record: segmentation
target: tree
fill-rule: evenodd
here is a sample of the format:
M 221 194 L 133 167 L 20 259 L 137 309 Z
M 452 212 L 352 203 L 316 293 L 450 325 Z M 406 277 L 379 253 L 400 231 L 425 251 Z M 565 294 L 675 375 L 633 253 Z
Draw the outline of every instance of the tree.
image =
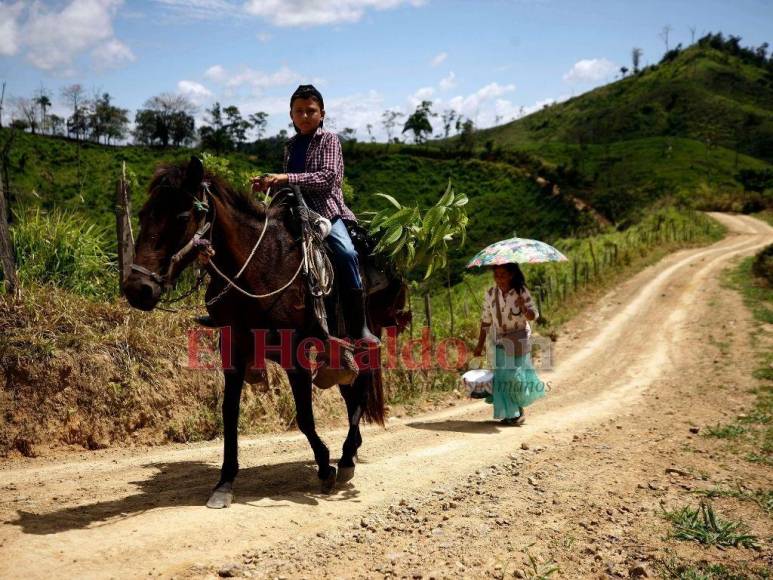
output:
M 126 138 L 128 122 L 128 110 L 119 108 L 111 104 L 112 98 L 108 93 L 103 93 L 102 95 L 95 97 L 91 104 L 89 115 L 89 127 L 92 139 L 98 142 L 104 137 L 105 143 L 109 145 L 111 140 L 116 141 Z
M 268 114 L 264 112 L 260 111 L 259 112 L 252 114 L 248 116 L 248 120 L 252 127 L 255 131 L 257 135 L 257 140 L 261 140 L 265 133 L 267 125 Z
M 634 73 L 638 73 L 639 69 L 640 60 L 643 53 L 642 49 L 635 46 L 632 50 L 632 59 L 633 69 Z
M 169 116 L 169 135 L 173 146 L 177 147 L 190 145 L 194 141 L 195 133 L 195 121 L 193 116 L 182 111 L 176 111 Z
M 468 118 L 461 124 L 459 147 L 464 150 L 469 152 L 473 149 L 475 141 L 474 132 L 475 134 L 474 122 Z
M 55 114 L 48 115 L 48 121 L 50 133 L 52 135 L 58 136 L 63 135 L 63 130 L 65 126 L 65 119 Z
M 443 132 L 444 138 L 448 138 L 450 133 L 451 128 L 458 117 L 457 112 L 453 109 L 447 109 L 442 113 L 441 118 L 442 123 L 443 127 Z
M 356 136 L 356 130 L 352 128 L 346 127 L 339 133 L 339 137 L 342 142 L 351 142 L 353 143 L 357 141 Z
M 76 140 L 80 141 L 81 137 L 85 137 L 88 127 L 88 122 L 89 116 L 87 108 L 85 106 L 81 106 L 66 120 L 67 134 L 70 135 L 75 135 Z
M 205 110 L 208 114 L 207 123 L 199 128 L 199 136 L 202 148 L 211 149 L 218 154 L 233 148 L 234 142 L 225 122 L 224 116 L 224 112 L 219 102 L 215 102 L 211 109 Z
M 659 34 L 659 37 L 664 41 L 665 45 L 665 51 L 668 52 L 669 48 L 669 34 L 674 29 L 669 25 L 665 25 Z
M 623 66 L 620 69 L 621 77 L 624 78 L 627 73 L 629 69 L 627 67 Z
M 18 117 L 26 122 L 26 125 L 34 136 L 36 133 L 38 126 L 37 106 L 34 100 L 28 98 L 20 97 L 15 100 L 15 106 Z
M 158 144 L 167 148 L 171 143 L 175 146 L 180 146 L 193 140 L 195 133 L 195 122 L 193 116 L 197 109 L 185 96 L 168 93 L 163 93 L 147 100 L 144 104 L 144 108 L 137 111 L 135 115 L 135 124 L 134 137 L 137 142 L 149 145 L 154 145 Z
M 388 143 L 392 141 L 393 131 L 397 124 L 400 119 L 405 116 L 402 112 L 391 110 L 386 110 L 382 115 L 382 124 L 384 127 L 387 134 L 387 141 Z
M 431 116 L 437 116 L 431 110 L 432 102 L 425 100 L 419 104 L 414 112 L 408 118 L 403 128 L 402 133 L 409 131 L 413 132 L 415 143 L 419 144 L 425 141 L 425 135 L 431 135 L 433 130 L 432 126 L 429 120 Z
M 246 139 L 246 131 L 250 128 L 251 124 L 250 122 L 243 119 L 239 110 L 238 107 L 232 105 L 221 109 L 226 119 L 225 128 L 229 135 L 231 141 L 237 145 L 242 144 Z
M 369 140 L 371 143 L 375 142 L 375 138 L 372 133 L 373 127 L 372 123 L 371 125 L 369 122 L 366 126 L 366 130 L 367 130 L 369 136 Z
M 84 114 L 83 110 L 84 92 L 83 87 L 79 84 L 72 84 L 61 89 L 61 97 L 72 110 L 72 114 L 67 121 L 67 126 L 68 136 L 75 131 L 76 141 L 85 131 L 85 125 L 83 121 Z M 73 129 L 71 132 L 71 126 Z
M 52 103 L 49 97 L 48 91 L 42 88 L 38 92 L 34 100 L 35 104 L 40 108 L 41 114 L 41 120 L 40 124 L 42 133 L 46 131 L 47 123 L 47 110 L 51 107 Z

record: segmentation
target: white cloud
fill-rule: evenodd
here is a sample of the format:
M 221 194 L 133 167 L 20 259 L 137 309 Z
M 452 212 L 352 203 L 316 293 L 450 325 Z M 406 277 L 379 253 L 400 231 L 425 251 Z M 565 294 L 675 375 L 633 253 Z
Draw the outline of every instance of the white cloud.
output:
M 333 131 L 339 132 L 346 128 L 352 128 L 356 130 L 358 140 L 364 140 L 368 139 L 367 125 L 370 124 L 373 135 L 379 138 L 381 129 L 381 118 L 384 108 L 383 96 L 375 90 L 371 90 L 366 93 L 359 93 L 342 97 L 332 98 L 326 101 L 326 118 L 325 127 Z
M 617 65 L 605 58 L 599 59 L 584 59 L 575 63 L 569 71 L 564 75 L 563 80 L 572 83 L 583 83 L 596 82 L 600 81 L 617 70 Z
M 432 60 L 430 64 L 432 65 L 430 66 L 436 67 L 443 63 L 447 58 L 448 54 L 445 52 L 441 52 L 435 56 Z
M 21 13 L 24 6 L 23 2 L 18 2 L 8 5 L 0 2 L 0 56 L 12 56 L 18 52 L 21 40 L 19 33 L 19 26 L 17 20 Z
M 190 20 L 204 20 L 240 17 L 244 16 L 243 7 L 240 3 L 229 0 L 154 0 L 156 3 L 161 5 L 174 14 L 175 18 L 182 18 Z
M 306 27 L 354 22 L 359 21 L 368 9 L 383 10 L 395 8 L 405 4 L 415 6 L 423 5 L 427 0 L 248 0 L 244 6 L 247 13 L 264 19 L 276 26 L 287 27 Z
M 7 51 L 15 41 L 15 51 L 22 50 L 29 61 L 37 68 L 66 75 L 72 73 L 76 59 L 90 53 L 94 65 L 98 68 L 114 67 L 136 58 L 129 47 L 115 37 L 112 23 L 124 0 L 72 0 L 55 8 L 50 8 L 39 0 L 28 3 L 17 3 L 11 6 L 0 6 L 0 46 Z M 26 12 L 19 11 L 19 4 L 25 7 Z
M 250 86 L 254 91 L 259 91 L 269 87 L 291 85 L 301 80 L 301 75 L 283 65 L 280 69 L 272 73 L 268 73 L 252 69 L 248 67 L 243 69 L 239 72 L 231 75 L 224 71 L 225 76 L 224 83 L 228 88 L 235 89 L 244 86 Z
M 440 90 L 446 91 L 452 88 L 456 85 L 456 79 L 455 74 L 452 70 L 447 76 L 440 80 L 439 85 Z
M 96 67 L 101 70 L 106 69 L 116 68 L 126 62 L 134 62 L 136 58 L 131 49 L 115 37 L 101 46 L 95 48 L 92 52 L 92 57 Z
M 431 99 L 435 92 L 435 89 L 432 87 L 422 87 L 415 92 L 409 99 L 410 104 L 414 108 L 419 105 L 422 101 Z
M 464 115 L 473 119 L 478 116 L 481 106 L 492 99 L 495 99 L 515 90 L 515 84 L 502 85 L 494 82 L 483 87 L 474 93 L 467 96 L 457 96 L 451 99 L 449 103 L 456 111 Z
M 203 85 L 197 82 L 188 80 L 182 80 L 178 82 L 177 87 L 179 93 L 185 96 L 196 105 L 199 106 L 208 101 L 213 97 L 213 93 Z
M 220 65 L 214 65 L 209 68 L 205 71 L 204 76 L 212 81 L 220 83 L 225 82 L 228 76 L 225 68 Z

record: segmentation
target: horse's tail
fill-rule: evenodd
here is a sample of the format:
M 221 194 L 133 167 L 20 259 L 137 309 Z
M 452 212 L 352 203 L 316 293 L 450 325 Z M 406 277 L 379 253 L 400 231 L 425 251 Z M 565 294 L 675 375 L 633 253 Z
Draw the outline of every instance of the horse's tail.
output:
M 384 392 L 382 376 L 382 369 L 379 367 L 368 370 L 363 375 L 363 382 L 362 387 L 366 390 L 364 416 L 366 421 L 384 426 L 386 412 L 385 405 Z

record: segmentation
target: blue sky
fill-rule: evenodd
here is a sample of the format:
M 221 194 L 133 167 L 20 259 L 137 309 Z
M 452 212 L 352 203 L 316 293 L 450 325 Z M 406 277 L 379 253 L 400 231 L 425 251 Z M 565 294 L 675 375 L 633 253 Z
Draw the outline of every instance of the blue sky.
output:
M 493 0 L 23 0 L 0 0 L 0 79 L 7 82 L 5 116 L 13 110 L 12 97 L 29 97 L 42 86 L 52 93 L 56 111 L 66 111 L 58 96 L 61 86 L 80 82 L 88 92 L 111 92 L 117 104 L 134 112 L 148 98 L 163 92 L 184 93 L 199 106 L 199 119 L 214 101 L 237 105 L 245 115 L 261 110 L 269 113 L 269 133 L 287 127 L 288 96 L 299 83 L 314 82 L 325 96 L 329 124 L 335 128 L 354 127 L 360 140 L 367 138 L 366 125 L 371 124 L 376 137 L 383 138 L 381 115 L 386 108 L 410 112 L 421 99 L 433 100 L 436 112 L 452 107 L 483 127 L 502 122 L 615 79 L 621 65 L 629 66 L 632 47 L 643 48 L 643 64 L 657 62 L 666 48 L 660 32 L 670 25 L 669 44 L 690 43 L 692 26 L 697 37 L 711 30 L 742 36 L 744 45 L 760 45 L 773 29 L 773 2 L 761 0 L 713 1 L 655 0 L 643 1 Z

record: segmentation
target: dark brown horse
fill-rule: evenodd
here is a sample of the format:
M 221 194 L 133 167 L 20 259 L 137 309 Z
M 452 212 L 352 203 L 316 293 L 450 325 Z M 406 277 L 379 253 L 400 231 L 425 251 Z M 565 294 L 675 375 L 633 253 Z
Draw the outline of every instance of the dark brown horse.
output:
M 301 266 L 303 255 L 298 226 L 286 203 L 273 203 L 268 207 L 232 189 L 215 176 L 205 173 L 201 161 L 194 157 L 186 164 L 164 166 L 158 169 L 150 185 L 148 201 L 139 213 L 140 227 L 131 274 L 124 282 L 124 293 L 132 307 L 148 311 L 157 306 L 162 294 L 195 259 L 201 247 L 210 246 L 215 253 L 208 265 L 210 280 L 206 293 L 207 309 L 213 319 L 230 330 L 230 368 L 224 368 L 225 390 L 223 405 L 224 457 L 220 478 L 207 505 L 211 507 L 228 507 L 231 501 L 233 483 L 238 471 L 237 430 L 241 392 L 246 373 L 252 364 L 263 364 L 255 359 L 257 337 L 268 336 L 272 342 L 290 337 L 291 345 L 284 344 L 292 358 L 286 369 L 295 401 L 297 426 L 306 435 L 313 450 L 323 491 L 330 492 L 337 483 L 353 478 L 357 451 L 361 444 L 359 424 L 361 418 L 383 425 L 385 414 L 381 369 L 376 363 L 361 371 L 352 384 L 339 386 L 348 410 L 349 428 L 337 469 L 330 465 L 329 451 L 316 432 L 312 408 L 312 378 L 310 369 L 299 361 L 296 345 L 307 337 L 321 336 Z M 392 280 L 387 288 L 371 295 L 368 308 L 371 328 L 378 336 L 387 325 L 403 326 L 404 287 L 400 281 Z M 225 276 L 235 283 L 230 288 Z

